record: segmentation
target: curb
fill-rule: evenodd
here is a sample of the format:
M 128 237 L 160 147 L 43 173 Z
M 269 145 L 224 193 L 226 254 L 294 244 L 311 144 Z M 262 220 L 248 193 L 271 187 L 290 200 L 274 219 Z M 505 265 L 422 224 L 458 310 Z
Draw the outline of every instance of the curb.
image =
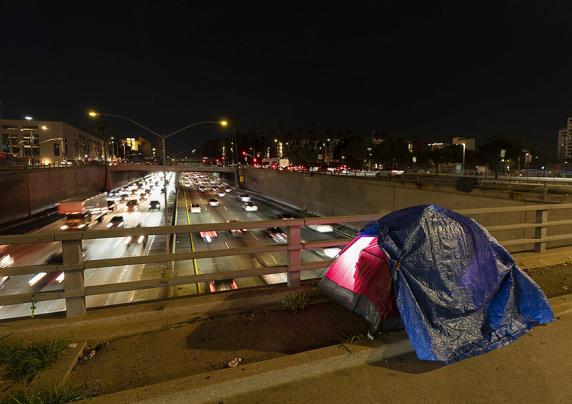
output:
M 277 386 L 308 378 L 320 376 L 327 373 L 378 362 L 414 351 L 404 331 L 381 336 L 376 341 L 365 346 L 356 344 L 341 344 L 245 365 L 186 377 L 100 396 L 90 400 L 96 403 L 154 403 L 158 402 L 179 403 L 203 403 L 223 400 L 227 398 L 260 390 L 269 386 Z
M 86 341 L 81 341 L 72 348 L 68 348 L 64 354 L 50 367 L 41 373 L 30 383 L 30 387 L 37 389 L 49 389 L 56 386 L 59 387 L 65 384 L 73 369 L 75 367 L 87 344 Z

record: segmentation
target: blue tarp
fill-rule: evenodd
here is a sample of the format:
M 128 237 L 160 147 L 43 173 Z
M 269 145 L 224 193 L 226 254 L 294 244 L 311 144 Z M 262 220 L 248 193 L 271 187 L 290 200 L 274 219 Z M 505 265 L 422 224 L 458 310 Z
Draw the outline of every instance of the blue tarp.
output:
M 396 211 L 363 227 L 361 235 L 378 236 L 378 244 L 387 254 L 394 282 L 396 301 L 404 326 L 419 359 L 450 363 L 496 349 L 517 339 L 534 325 L 549 323 L 553 320 L 552 310 L 543 292 L 530 277 L 518 268 L 511 256 L 483 227 L 470 218 L 435 205 L 422 205 Z

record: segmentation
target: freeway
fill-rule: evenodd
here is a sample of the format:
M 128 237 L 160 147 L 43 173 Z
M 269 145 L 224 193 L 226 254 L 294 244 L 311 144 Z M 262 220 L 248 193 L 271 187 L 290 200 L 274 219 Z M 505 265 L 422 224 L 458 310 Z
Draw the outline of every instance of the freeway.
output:
M 216 223 L 229 221 L 266 220 L 287 217 L 300 217 L 301 213 L 257 195 L 249 194 L 258 211 L 246 211 L 238 195 L 246 192 L 236 189 L 222 183 L 217 174 L 196 174 L 182 173 L 178 184 L 174 174 L 170 175 L 168 193 L 172 201 L 177 201 L 176 224 Z M 240 269 L 279 266 L 287 264 L 286 252 L 211 258 L 174 262 L 172 274 L 163 264 L 145 264 L 92 269 L 85 270 L 85 285 L 90 286 L 140 280 L 159 279 L 164 276 L 182 276 L 202 273 L 223 272 Z M 208 284 L 182 285 L 168 290 L 150 289 L 92 296 L 86 298 L 86 307 L 95 307 L 113 305 L 160 298 L 166 295 L 184 295 L 258 286 L 286 282 L 286 274 L 266 274 L 259 277 L 241 278 Z M 210 239 L 199 234 L 177 234 L 175 248 L 177 252 L 244 247 L 286 242 L 286 235 L 278 229 L 273 233 L 263 229 L 238 230 L 234 232 L 210 233 Z M 165 236 L 152 236 L 145 242 L 127 244 L 127 237 L 90 240 L 82 242 L 86 260 L 124 257 L 128 256 L 157 254 L 165 252 Z M 163 197 L 158 186 L 153 188 L 147 200 L 142 202 L 138 211 L 127 211 L 126 203 L 121 203 L 116 192 L 117 210 L 106 215 L 103 222 L 92 225 L 91 229 L 104 229 L 110 226 L 112 216 L 123 216 L 125 228 L 140 226 L 155 226 L 163 224 Z M 62 289 L 63 274 L 56 273 L 39 277 L 31 275 L 14 276 L 4 282 L 0 295 L 32 293 Z M 15 260 L 14 266 L 46 264 L 51 258 L 61 253 L 61 243 L 44 243 L 42 244 L 16 245 L 8 246 L 2 254 L 10 254 Z M 33 310 L 30 304 L 23 304 L 0 307 L 0 318 L 12 318 L 63 311 L 65 307 L 65 300 L 36 302 Z M 352 237 L 341 228 L 325 229 L 330 231 L 322 232 L 307 228 L 301 228 L 302 241 L 327 240 Z M 326 260 L 334 257 L 340 248 L 303 250 L 300 256 L 303 263 Z M 63 223 L 62 219 L 35 231 L 59 231 Z M 323 270 L 302 271 L 302 280 L 320 277 Z M 149 203 L 153 199 L 161 202 L 161 210 L 149 211 Z M 222 196 L 217 193 L 216 187 L 225 187 L 229 192 Z M 185 179 L 193 177 L 196 184 L 184 186 Z M 210 190 L 198 191 L 201 182 L 209 185 Z M 211 206 L 208 201 L 216 197 L 219 206 Z M 192 209 L 192 205 L 200 205 L 200 212 Z
M 164 252 L 164 236 L 151 236 L 146 243 L 132 243 L 128 246 L 126 237 L 92 240 L 84 240 L 82 247 L 85 252 L 85 260 L 123 257 L 134 255 L 145 255 L 156 250 Z M 154 186 L 146 200 L 141 202 L 137 211 L 128 211 L 125 203 L 120 202 L 116 195 L 117 210 L 107 214 L 102 223 L 92 224 L 91 229 L 104 229 L 110 226 L 110 219 L 115 216 L 123 216 L 125 228 L 139 226 L 157 226 L 163 223 L 163 197 L 160 186 Z M 135 265 L 85 270 L 85 286 L 123 282 L 158 277 L 161 273 L 161 265 Z M 13 266 L 36 265 L 46 264 L 50 260 L 57 260 L 61 250 L 61 243 L 40 243 L 36 244 L 8 246 L 2 254 L 9 254 L 14 260 Z M 5 281 L 0 291 L 0 295 L 30 293 L 62 289 L 63 275 L 56 273 L 40 277 L 31 275 L 13 276 Z M 85 301 L 88 307 L 104 306 L 154 298 L 158 297 L 159 291 L 154 290 L 129 292 L 90 296 Z M 27 316 L 32 314 L 31 304 L 0 306 L 0 318 L 9 318 Z M 37 302 L 33 314 L 42 314 L 65 310 L 65 300 L 58 300 Z M 59 231 L 64 222 L 62 219 L 35 231 Z M 149 211 L 150 200 L 159 200 L 162 209 Z M 174 175 L 171 175 L 168 192 L 174 194 Z
M 224 186 L 228 191 L 223 196 L 217 192 L 223 185 L 216 175 L 205 175 L 182 173 L 179 186 L 176 224 L 204 224 L 221 222 L 238 221 L 273 220 L 286 217 L 300 217 L 301 214 L 293 209 L 257 196 L 246 191 Z M 246 247 L 285 243 L 287 237 L 278 228 L 274 234 L 264 229 L 252 229 L 245 231 L 210 233 L 207 238 L 197 234 L 177 235 L 176 248 L 177 252 Z M 175 263 L 175 271 L 178 276 L 190 275 L 200 273 L 224 272 L 233 270 L 287 265 L 286 252 L 265 253 L 227 257 L 221 257 L 179 262 Z M 286 282 L 286 273 L 264 275 L 260 277 L 234 279 L 234 286 L 239 288 Z M 301 231 L 302 241 L 328 240 L 346 238 L 348 234 L 338 229 L 326 229 L 334 231 L 322 232 L 303 227 Z M 303 263 L 313 262 L 331 259 L 339 249 L 333 248 L 326 251 L 322 249 L 302 251 L 301 258 Z M 219 289 L 218 284 L 186 285 L 177 288 L 176 295 L 200 293 L 206 290 Z M 246 211 L 239 195 L 248 195 L 257 207 L 257 211 Z M 320 277 L 323 270 L 302 271 L 301 280 Z M 229 280 L 220 288 L 225 291 L 233 280 Z M 213 206 L 208 202 L 215 198 L 219 206 Z M 196 206 L 193 210 L 191 205 L 198 205 L 200 212 Z M 207 187 L 204 191 L 198 190 Z

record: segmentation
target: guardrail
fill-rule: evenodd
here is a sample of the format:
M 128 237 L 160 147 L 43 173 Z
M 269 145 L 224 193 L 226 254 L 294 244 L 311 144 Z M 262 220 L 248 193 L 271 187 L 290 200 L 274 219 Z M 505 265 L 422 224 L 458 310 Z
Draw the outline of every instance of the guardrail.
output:
M 280 273 L 286 273 L 288 287 L 299 287 L 301 271 L 323 268 L 329 264 L 329 260 L 303 264 L 300 259 L 302 250 L 346 245 L 350 239 L 301 242 L 301 226 L 323 224 L 362 223 L 375 220 L 389 212 L 380 212 L 376 214 L 278 220 L 200 224 L 83 231 L 79 232 L 50 232 L 19 235 L 0 236 L 0 244 L 16 244 L 62 242 L 63 265 L 37 265 L 13 267 L 2 270 L 2 274 L 10 276 L 41 273 L 65 272 L 63 290 L 0 296 L 0 305 L 7 305 L 59 299 L 66 299 L 66 312 L 68 317 L 81 316 L 86 312 L 85 296 L 156 288 L 164 288 L 178 285 Z M 143 256 L 84 260 L 82 254 L 82 240 L 88 240 L 130 236 L 187 233 L 213 230 L 221 231 L 239 228 L 244 229 L 268 228 L 274 226 L 287 228 L 287 244 L 281 244 L 177 253 L 173 252 Z M 167 279 L 142 280 L 92 286 L 85 286 L 84 269 L 97 269 L 125 265 L 145 264 L 263 253 L 267 252 L 285 252 L 287 256 L 287 265 L 258 268 L 254 267 L 230 271 L 180 276 Z M 487 226 L 492 233 L 533 229 L 534 236 L 498 240 L 506 247 L 520 245 L 534 245 L 535 252 L 544 252 L 548 242 L 572 240 L 572 233 L 568 233 L 549 236 L 547 228 L 572 224 L 572 219 L 548 221 L 550 212 L 572 208 L 572 203 L 563 204 L 529 205 L 457 210 L 459 213 L 478 218 L 482 216 L 534 212 L 534 220 L 528 223 L 525 218 L 519 223 Z

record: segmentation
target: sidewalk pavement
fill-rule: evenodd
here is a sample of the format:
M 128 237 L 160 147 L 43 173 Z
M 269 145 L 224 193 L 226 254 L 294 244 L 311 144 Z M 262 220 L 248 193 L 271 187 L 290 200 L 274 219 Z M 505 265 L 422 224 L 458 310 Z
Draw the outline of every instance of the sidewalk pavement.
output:
M 372 364 L 349 368 L 237 396 L 224 398 L 224 403 L 357 403 L 401 403 L 405 402 L 478 403 L 572 403 L 572 342 L 572 310 L 569 306 L 560 310 L 555 309 L 558 318 L 554 323 L 541 327 L 536 327 L 514 343 L 495 351 L 448 366 L 418 360 L 413 353 Z
M 530 252 L 524 252 L 512 254 L 515 261 L 522 269 L 530 269 L 557 265 L 569 262 L 572 262 L 572 247 L 565 247 L 551 248 L 542 253 Z

